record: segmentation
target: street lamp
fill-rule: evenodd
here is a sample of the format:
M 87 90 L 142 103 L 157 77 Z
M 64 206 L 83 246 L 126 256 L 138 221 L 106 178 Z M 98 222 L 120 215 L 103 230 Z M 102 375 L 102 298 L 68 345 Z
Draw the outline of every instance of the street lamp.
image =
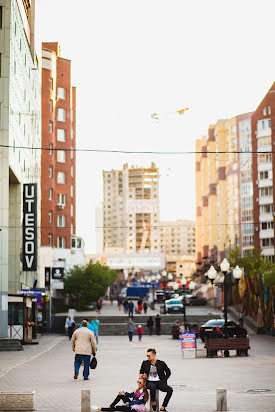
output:
M 184 292 L 183 297 L 183 306 L 184 306 L 183 310 L 184 318 L 184 322 L 186 322 L 186 296 Z M 181 283 L 183 287 L 186 285 L 186 281 L 187 282 L 185 277 L 182 277 L 181 282 Z
M 237 265 L 235 269 L 233 270 L 233 274 L 235 281 L 236 279 L 237 284 L 238 284 L 240 279 L 242 275 L 242 269 Z
M 153 298 L 152 307 L 153 311 L 155 308 L 155 304 L 154 306 L 155 300 L 155 295 L 154 293 L 155 289 L 155 285 L 156 277 L 154 274 L 151 278 L 153 290 Z
M 213 283 L 217 276 L 217 272 L 213 266 L 214 265 L 212 265 L 206 274 L 211 282 L 213 285 Z
M 230 265 L 226 258 L 224 258 L 220 265 L 221 271 L 223 272 L 224 276 L 224 321 L 225 319 L 224 329 L 225 337 L 228 337 L 227 328 L 227 276 L 226 276 L 229 270 L 230 266 Z

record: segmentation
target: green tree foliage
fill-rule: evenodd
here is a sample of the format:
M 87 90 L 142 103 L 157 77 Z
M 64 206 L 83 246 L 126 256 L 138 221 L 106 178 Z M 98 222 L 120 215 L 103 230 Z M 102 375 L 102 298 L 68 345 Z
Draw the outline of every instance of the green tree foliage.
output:
M 95 301 L 106 294 L 107 288 L 113 284 L 117 276 L 116 272 L 112 270 L 108 266 L 97 263 L 90 263 L 85 266 L 76 266 L 64 277 L 64 286 L 63 295 L 69 296 L 71 304 L 77 311 L 84 310 Z
M 275 272 L 275 264 L 267 260 L 265 256 L 262 255 L 262 250 L 258 249 L 254 249 L 251 253 L 246 256 L 242 257 L 238 249 L 231 251 L 230 260 L 231 267 L 238 265 L 244 269 L 244 284 L 242 300 L 243 311 L 245 315 L 251 315 L 255 317 L 260 325 L 267 329 L 272 328 L 273 322 L 273 310 L 274 310 L 272 302 L 274 298 Z

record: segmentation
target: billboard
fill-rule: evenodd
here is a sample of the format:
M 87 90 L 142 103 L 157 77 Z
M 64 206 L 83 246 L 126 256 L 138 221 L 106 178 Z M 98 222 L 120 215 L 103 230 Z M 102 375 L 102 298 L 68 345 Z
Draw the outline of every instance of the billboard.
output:
M 37 271 L 37 184 L 24 184 L 23 187 L 23 254 L 22 252 L 23 260 L 23 271 Z

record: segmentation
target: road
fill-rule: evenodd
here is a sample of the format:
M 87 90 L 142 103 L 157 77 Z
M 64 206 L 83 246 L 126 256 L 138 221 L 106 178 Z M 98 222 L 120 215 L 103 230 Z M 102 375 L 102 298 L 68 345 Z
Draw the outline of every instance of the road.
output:
M 135 336 L 133 344 L 129 343 L 126 336 L 105 336 L 100 338 L 98 350 L 98 368 L 92 372 L 90 381 L 84 381 L 80 376 L 78 380 L 73 380 L 73 353 L 67 338 L 55 335 L 50 335 L 41 337 L 39 346 L 25 346 L 25 352 L 5 353 L 0 351 L 0 387 L 2 391 L 36 391 L 35 400 L 37 410 L 55 412 L 80 412 L 80 389 L 91 389 L 91 403 L 102 406 L 110 403 L 119 389 L 130 390 L 135 389 L 140 363 L 145 358 L 147 347 L 153 347 L 157 348 L 158 358 L 166 361 L 173 372 L 169 382 L 174 387 L 174 393 L 169 406 L 169 412 L 197 411 L 210 412 L 215 411 L 215 398 L 216 388 L 222 387 L 228 389 L 228 407 L 231 412 L 252 411 L 275 412 L 275 364 L 274 359 L 275 351 L 274 338 L 267 336 L 251 335 L 251 345 L 252 349 L 249 357 L 239 357 L 204 359 L 181 359 L 179 341 L 172 340 L 169 336 L 145 336 L 140 344 Z M 246 392 L 251 389 L 270 389 L 268 393 L 258 393 Z

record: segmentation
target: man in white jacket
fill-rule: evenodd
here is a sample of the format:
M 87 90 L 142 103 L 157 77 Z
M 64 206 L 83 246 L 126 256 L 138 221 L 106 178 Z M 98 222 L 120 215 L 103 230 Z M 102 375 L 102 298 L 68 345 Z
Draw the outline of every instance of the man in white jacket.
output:
M 84 367 L 83 374 L 84 380 L 88 380 L 89 374 L 89 366 L 92 353 L 95 357 L 96 351 L 96 345 L 94 335 L 92 331 L 87 328 L 88 324 L 86 320 L 83 320 L 81 324 L 81 328 L 76 329 L 72 336 L 71 343 L 72 341 L 72 349 L 75 353 L 74 370 L 75 371 L 74 375 L 74 379 L 78 378 L 80 366 L 82 361 L 84 361 Z

